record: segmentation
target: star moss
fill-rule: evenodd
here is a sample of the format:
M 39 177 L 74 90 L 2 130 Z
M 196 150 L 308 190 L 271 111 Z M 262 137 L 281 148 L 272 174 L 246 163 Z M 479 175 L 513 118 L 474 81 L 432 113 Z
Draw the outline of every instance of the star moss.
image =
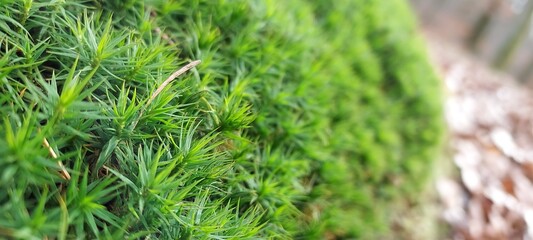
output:
M 415 201 L 426 180 L 442 134 L 440 87 L 425 57 L 408 10 L 402 1 L 242 0 L 192 0 L 188 1 L 136 0 L 15 1 L 0 0 L 0 236 L 23 239 L 66 238 L 99 238 L 224 239 L 356 237 L 364 238 L 388 235 L 390 212 L 397 201 Z M 201 63 L 175 79 L 169 77 L 183 66 L 198 59 Z

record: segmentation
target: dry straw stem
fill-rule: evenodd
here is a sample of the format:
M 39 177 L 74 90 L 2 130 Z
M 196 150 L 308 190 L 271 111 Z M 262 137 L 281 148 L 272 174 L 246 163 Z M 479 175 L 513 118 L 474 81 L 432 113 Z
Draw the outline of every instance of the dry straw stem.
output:
M 164 33 L 158 26 L 157 28 L 155 28 L 156 33 L 160 35 L 161 35 L 161 37 L 171 45 L 175 45 L 175 42 L 170 38 L 168 34 Z
M 196 66 L 201 63 L 201 60 L 196 60 L 181 68 L 168 77 L 156 90 L 151 96 L 142 109 L 138 117 L 133 124 L 132 129 L 134 129 L 147 108 L 152 102 L 162 91 L 165 87 L 175 79 Z
M 70 175 L 64 166 L 61 161 L 57 161 L 57 163 L 61 170 L 60 169 L 59 173 L 63 179 L 68 180 L 72 179 Z M 49 153 L 52 157 L 52 158 L 57 159 L 58 157 L 54 150 L 53 149 L 48 142 L 46 138 L 44 138 L 43 141 L 43 145 L 48 149 Z

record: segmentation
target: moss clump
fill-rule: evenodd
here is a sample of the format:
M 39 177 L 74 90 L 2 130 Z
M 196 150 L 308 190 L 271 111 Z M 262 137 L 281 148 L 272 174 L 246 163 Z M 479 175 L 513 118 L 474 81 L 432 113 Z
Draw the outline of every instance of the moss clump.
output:
M 132 238 L 151 237 L 167 239 L 258 238 L 321 238 L 328 236 L 369 238 L 388 234 L 388 212 L 397 201 L 415 201 L 430 168 L 432 156 L 441 134 L 439 87 L 416 38 L 409 12 L 402 1 L 322 1 L 318 0 L 262 1 L 227 0 L 153 1 L 4 1 L 0 10 L 0 192 L 0 234 L 12 238 Z M 201 59 L 201 64 L 162 89 L 163 82 L 184 64 Z

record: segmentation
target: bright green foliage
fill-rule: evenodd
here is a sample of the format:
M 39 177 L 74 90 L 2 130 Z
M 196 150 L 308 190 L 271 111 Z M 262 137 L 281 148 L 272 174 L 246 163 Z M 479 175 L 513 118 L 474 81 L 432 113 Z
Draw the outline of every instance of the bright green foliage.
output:
M 0 237 L 27 239 L 58 238 L 97 238 L 226 239 L 289 238 L 318 239 L 327 236 L 369 238 L 387 236 L 390 213 L 397 202 L 414 203 L 425 182 L 441 135 L 439 87 L 414 31 L 410 14 L 403 1 L 247 0 L 143 0 L 0 1 Z M 201 64 L 169 85 L 156 95 L 155 91 L 173 72 L 192 60 L 202 60 Z M 71 176 L 70 180 L 61 179 L 60 160 Z M 49 148 L 43 145 L 45 138 L 58 158 L 54 160 Z

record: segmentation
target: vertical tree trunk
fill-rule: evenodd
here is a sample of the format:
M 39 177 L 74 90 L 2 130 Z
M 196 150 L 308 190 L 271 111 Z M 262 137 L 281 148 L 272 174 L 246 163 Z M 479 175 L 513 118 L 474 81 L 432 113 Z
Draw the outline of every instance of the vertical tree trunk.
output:
M 493 64 L 497 68 L 501 69 L 505 69 L 509 64 L 514 54 L 520 45 L 520 44 L 529 31 L 529 28 L 533 14 L 533 0 L 528 0 L 527 4 L 523 12 L 524 16 L 520 21 L 518 26 L 507 41 L 503 45 L 503 46 L 498 53 Z
M 485 34 L 492 21 L 493 16 L 501 6 L 502 0 L 492 0 L 489 4 L 487 8 L 478 19 L 474 25 L 473 29 L 470 35 L 467 40 L 467 45 L 472 51 L 476 52 L 478 46 L 481 39 Z

